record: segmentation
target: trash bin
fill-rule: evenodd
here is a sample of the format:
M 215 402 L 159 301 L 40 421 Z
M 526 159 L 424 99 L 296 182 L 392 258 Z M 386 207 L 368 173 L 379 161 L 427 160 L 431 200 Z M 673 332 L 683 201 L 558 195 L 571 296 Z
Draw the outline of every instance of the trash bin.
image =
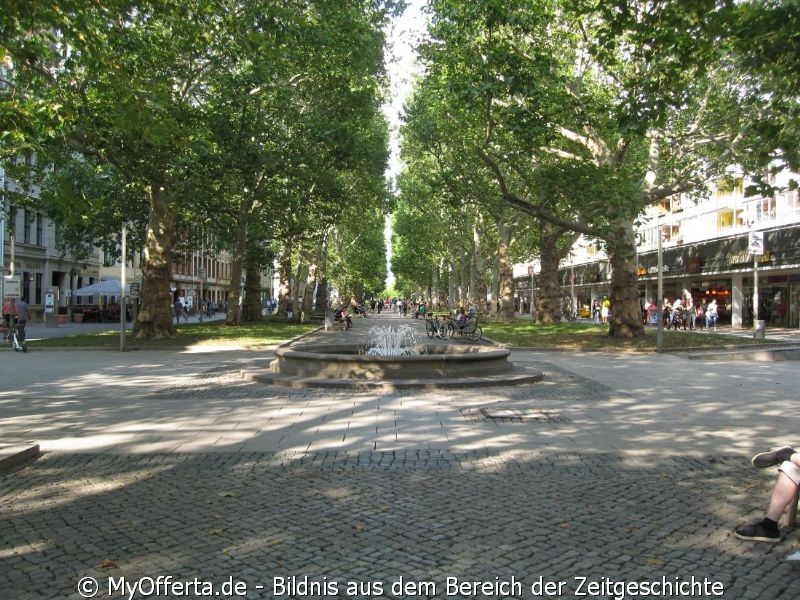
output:
M 765 339 L 766 321 L 764 320 L 757 320 L 755 325 L 754 334 L 754 339 L 761 340 Z

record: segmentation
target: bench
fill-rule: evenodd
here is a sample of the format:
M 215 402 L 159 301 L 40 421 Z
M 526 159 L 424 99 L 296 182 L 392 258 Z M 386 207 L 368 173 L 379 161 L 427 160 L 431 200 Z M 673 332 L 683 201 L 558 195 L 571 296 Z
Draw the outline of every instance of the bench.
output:
M 342 330 L 346 328 L 346 324 L 344 321 L 336 322 L 334 319 L 332 314 L 327 311 L 325 315 L 317 314 L 313 314 L 308 316 L 309 321 L 318 322 L 325 326 L 326 330 L 335 326 L 341 326 Z

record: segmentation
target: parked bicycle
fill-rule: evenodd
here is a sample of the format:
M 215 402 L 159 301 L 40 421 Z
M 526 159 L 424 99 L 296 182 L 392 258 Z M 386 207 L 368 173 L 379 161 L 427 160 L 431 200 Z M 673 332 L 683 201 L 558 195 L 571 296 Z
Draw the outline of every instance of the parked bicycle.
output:
M 448 325 L 448 337 L 453 338 L 468 339 L 474 341 L 482 339 L 482 329 L 478 323 L 477 315 L 462 315 L 462 319 L 451 319 Z
M 439 316 L 432 313 L 429 313 L 426 317 L 426 332 L 429 338 L 438 337 L 441 339 L 446 339 L 449 337 L 448 322 L 444 319 L 439 320 Z

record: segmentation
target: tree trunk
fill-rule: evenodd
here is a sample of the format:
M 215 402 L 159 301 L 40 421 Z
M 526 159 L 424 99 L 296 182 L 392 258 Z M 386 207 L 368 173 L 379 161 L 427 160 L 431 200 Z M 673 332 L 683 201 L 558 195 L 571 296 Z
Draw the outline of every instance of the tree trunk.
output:
M 262 321 L 261 275 L 261 265 L 257 253 L 249 253 L 245 265 L 245 296 L 242 305 L 242 314 L 241 321 L 245 323 L 252 323 Z
M 300 321 L 301 306 L 300 305 L 300 292 L 301 282 L 303 278 L 303 266 L 298 258 L 297 270 L 294 278 L 295 284 L 291 294 L 293 310 L 292 316 L 292 320 L 296 322 Z
M 486 269 L 486 261 L 482 251 L 482 232 L 479 226 L 482 222 L 482 218 L 478 215 L 473 224 L 473 255 L 475 267 L 474 271 L 475 275 L 475 295 L 479 312 L 485 314 L 488 312 L 487 298 Z
M 317 280 L 318 264 L 315 258 L 315 262 L 309 266 L 306 281 L 305 289 L 303 295 L 303 299 L 302 308 L 303 312 L 306 317 L 312 313 L 314 301 L 315 285 Z
M 441 304 L 441 280 L 440 265 L 432 262 L 431 265 L 431 295 L 430 300 L 433 305 L 438 308 Z
M 240 310 L 242 287 L 242 272 L 245 265 L 245 257 L 247 249 L 248 218 L 253 205 L 252 195 L 245 194 L 239 202 L 234 246 L 231 259 L 231 273 L 229 287 L 228 310 L 226 316 L 226 324 L 238 326 L 241 322 L 241 314 Z
M 318 259 L 318 267 L 316 275 L 318 283 L 317 287 L 316 306 L 317 310 L 328 310 L 328 304 L 329 290 L 327 274 L 327 265 L 328 267 L 327 257 L 328 235 L 326 231 L 320 246 L 320 253 Z
M 614 337 L 636 337 L 644 335 L 644 325 L 642 320 L 640 299 L 637 284 L 638 283 L 636 241 L 634 227 L 632 221 L 619 221 L 612 224 L 616 233 L 613 237 L 613 243 L 609 243 L 609 255 L 612 272 L 611 283 L 611 314 L 609 334 Z
M 561 286 L 558 275 L 559 265 L 561 258 L 558 248 L 558 239 L 561 234 L 561 230 L 543 220 L 540 224 L 540 257 L 541 271 L 539 275 L 539 292 L 536 304 L 536 320 L 540 323 L 551 323 L 560 322 L 562 317 L 561 306 Z
M 160 184 L 153 184 L 150 190 L 148 224 L 145 245 L 145 258 L 142 268 L 141 306 L 137 315 L 132 334 L 135 338 L 144 339 L 175 337 L 176 331 L 172 312 L 173 300 L 170 290 L 172 279 L 171 265 L 177 221 L 176 211 L 171 205 L 167 194 Z
M 291 253 L 292 255 L 292 246 L 291 242 L 287 241 L 282 251 L 279 261 L 279 284 L 278 307 L 277 315 L 283 317 L 287 317 L 287 307 L 291 302 L 291 288 L 292 266 Z
M 498 237 L 498 247 L 497 254 L 498 260 L 499 292 L 500 310 L 498 316 L 499 320 L 505 322 L 514 320 L 515 316 L 513 300 L 514 292 L 513 267 L 508 254 L 508 232 L 502 210 L 497 217 Z
M 470 284 L 470 276 L 472 271 L 468 254 L 464 256 L 463 260 L 459 261 L 458 269 L 459 283 L 458 289 L 459 295 L 458 302 L 458 306 L 462 306 L 467 307 L 471 293 Z

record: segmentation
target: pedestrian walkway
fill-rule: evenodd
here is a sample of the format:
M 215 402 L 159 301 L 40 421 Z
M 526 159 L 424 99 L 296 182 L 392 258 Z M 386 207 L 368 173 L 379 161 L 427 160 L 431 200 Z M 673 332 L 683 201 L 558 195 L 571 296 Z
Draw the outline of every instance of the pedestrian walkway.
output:
M 95 598 L 121 597 L 108 582 L 145 582 L 162 574 L 178 581 L 201 580 L 217 586 L 232 579 L 247 586 L 249 597 L 325 597 L 303 592 L 302 584 L 336 583 L 339 596 L 362 599 L 367 593 L 347 594 L 346 582 L 432 584 L 436 589 L 377 594 L 390 598 L 447 597 L 447 577 L 491 583 L 515 578 L 526 586 L 521 593 L 453 593 L 452 598 L 577 597 L 580 583 L 710 580 L 724 586 L 724 598 L 796 599 L 798 568 L 781 558 L 800 546 L 796 532 L 778 545 L 759 545 L 734 539 L 731 528 L 762 513 L 774 474 L 751 469 L 748 456 L 767 447 L 797 442 L 796 396 L 800 375 L 793 363 L 687 361 L 682 356 L 516 351 L 512 360 L 540 366 L 548 378 L 542 383 L 515 387 L 449 391 L 347 392 L 277 388 L 247 381 L 241 371 L 267 368 L 273 352 L 236 350 L 203 354 L 155 352 L 54 351 L 5 354 L 0 369 L 0 440 L 4 445 L 39 443 L 45 455 L 0 477 L 0 590 L 13 599 L 77 598 L 77 584 L 101 586 Z M 354 320 L 354 330 L 316 333 L 317 338 L 353 336 L 375 324 L 424 326 L 424 322 L 389 314 Z M 564 582 L 561 594 L 533 594 L 532 584 Z
M 104 322 L 98 323 L 94 322 L 70 323 L 48 326 L 41 322 L 29 322 L 26 326 L 26 336 L 28 340 L 45 339 L 55 338 L 86 333 L 117 332 L 121 331 L 121 324 L 118 322 Z M 225 319 L 225 313 L 218 313 L 211 317 L 204 317 L 203 321 L 217 321 Z M 196 315 L 188 317 L 187 323 L 200 323 L 200 318 Z M 131 331 L 132 327 L 132 322 L 126 322 L 126 331 Z

